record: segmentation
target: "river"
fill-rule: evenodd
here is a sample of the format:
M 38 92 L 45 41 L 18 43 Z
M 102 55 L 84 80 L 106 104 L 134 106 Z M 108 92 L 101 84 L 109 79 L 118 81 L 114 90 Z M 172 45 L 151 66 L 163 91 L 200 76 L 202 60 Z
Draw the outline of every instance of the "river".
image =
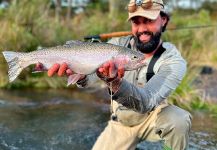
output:
M 70 150 L 74 149 L 85 150 L 90 150 L 97 137 L 106 125 L 107 121 L 109 118 L 109 101 L 107 104 L 104 99 L 87 92 L 75 90 L 0 90 L 0 150 Z M 203 112 L 193 112 L 193 124 L 192 131 L 190 135 L 190 150 L 217 150 L 217 118 L 212 117 L 210 114 Z M 137 146 L 139 150 L 156 150 L 161 149 L 161 143 L 157 143 L 143 142 Z

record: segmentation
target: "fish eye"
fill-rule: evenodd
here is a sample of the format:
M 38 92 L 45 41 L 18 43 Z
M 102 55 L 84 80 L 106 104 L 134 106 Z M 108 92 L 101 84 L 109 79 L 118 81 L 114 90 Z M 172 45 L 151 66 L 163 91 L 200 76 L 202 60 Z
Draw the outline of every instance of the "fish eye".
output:
M 138 58 L 138 57 L 134 55 L 133 58 L 134 59 Z

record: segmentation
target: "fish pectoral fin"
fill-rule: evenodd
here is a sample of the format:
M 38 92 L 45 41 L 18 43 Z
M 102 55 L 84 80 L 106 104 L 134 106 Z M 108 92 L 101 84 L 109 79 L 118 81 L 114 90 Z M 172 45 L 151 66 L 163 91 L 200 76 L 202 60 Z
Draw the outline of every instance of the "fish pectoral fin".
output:
M 111 76 L 111 78 L 113 78 L 117 76 L 118 72 L 117 68 L 115 67 L 111 67 L 109 71 L 109 73 Z
M 67 86 L 71 85 L 69 84 L 74 84 L 80 79 L 82 75 L 78 74 L 73 74 L 69 76 L 68 79 Z
M 111 78 L 112 78 L 116 77 L 118 73 L 118 69 L 120 66 L 118 63 L 114 62 L 113 66 L 109 68 L 109 73 Z

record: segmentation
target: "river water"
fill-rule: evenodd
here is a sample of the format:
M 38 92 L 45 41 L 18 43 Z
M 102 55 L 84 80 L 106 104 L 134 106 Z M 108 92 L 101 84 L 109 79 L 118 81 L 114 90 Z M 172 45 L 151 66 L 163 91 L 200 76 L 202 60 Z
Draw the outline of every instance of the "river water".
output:
M 71 90 L 13 90 L 0 90 L 0 150 L 70 150 L 74 149 L 85 150 L 90 150 L 97 137 L 106 125 L 107 121 L 109 118 L 109 102 L 105 102 L 104 98 L 83 91 Z M 190 150 L 217 150 L 217 118 L 212 117 L 211 115 L 203 112 L 194 112 L 193 127 L 190 136 Z M 156 143 L 144 142 L 138 145 L 138 149 L 143 150 L 161 150 L 161 143 Z

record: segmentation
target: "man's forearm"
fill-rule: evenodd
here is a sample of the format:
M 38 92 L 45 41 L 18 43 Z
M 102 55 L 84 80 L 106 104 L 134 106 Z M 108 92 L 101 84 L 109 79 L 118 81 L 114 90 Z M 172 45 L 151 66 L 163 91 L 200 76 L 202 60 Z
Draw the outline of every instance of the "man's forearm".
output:
M 143 87 L 139 87 L 126 81 L 127 80 L 123 79 L 117 92 L 113 94 L 113 99 L 125 106 L 125 107 L 137 105 L 135 108 L 139 108 L 138 109 L 139 112 L 144 113 L 151 110 L 154 107 L 160 104 L 163 100 L 167 98 L 172 91 L 178 86 L 182 79 L 184 75 L 185 71 L 185 66 L 183 65 L 177 64 L 173 64 L 173 66 L 169 65 L 168 66 L 164 65 L 160 71 L 149 80 Z

